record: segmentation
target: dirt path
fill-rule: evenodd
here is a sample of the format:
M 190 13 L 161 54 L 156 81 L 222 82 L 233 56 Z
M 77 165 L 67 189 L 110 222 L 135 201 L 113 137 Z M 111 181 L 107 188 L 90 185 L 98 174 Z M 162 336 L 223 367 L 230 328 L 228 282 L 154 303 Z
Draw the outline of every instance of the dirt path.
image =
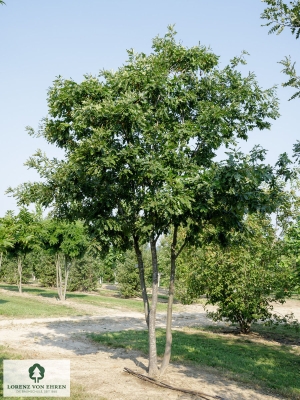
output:
M 83 385 L 92 399 L 124 400 L 195 399 L 197 398 L 166 389 L 159 388 L 143 382 L 123 372 L 124 366 L 144 374 L 148 361 L 137 352 L 129 351 L 122 349 L 108 349 L 89 341 L 86 337 L 86 333 L 115 331 L 131 329 L 146 329 L 142 313 L 103 308 L 93 306 L 94 315 L 85 317 L 50 318 L 32 319 L 0 319 L 0 336 L 1 344 L 29 358 L 44 359 L 57 359 L 62 358 L 71 360 L 71 380 Z M 220 396 L 225 400 L 269 400 L 278 398 L 233 382 L 222 377 L 214 371 L 209 373 L 199 368 L 172 364 L 169 369 L 165 382 L 172 385 L 200 391 L 207 394 Z M 211 324 L 207 319 L 202 306 L 194 305 L 174 315 L 174 327 L 178 327 Z M 158 326 L 164 326 L 165 315 L 158 314 Z M 278 308 L 284 313 L 291 310 L 292 303 Z M 82 307 L 71 301 L 73 307 Z M 296 310 L 299 318 L 300 311 Z M 89 305 L 89 312 L 93 311 Z

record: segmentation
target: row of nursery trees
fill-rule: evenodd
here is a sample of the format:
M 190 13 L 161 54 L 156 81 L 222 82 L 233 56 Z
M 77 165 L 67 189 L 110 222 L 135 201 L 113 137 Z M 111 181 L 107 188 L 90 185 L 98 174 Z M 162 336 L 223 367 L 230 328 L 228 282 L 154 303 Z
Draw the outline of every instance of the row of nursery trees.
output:
M 298 253 L 300 236 L 300 223 L 298 205 L 299 201 L 294 191 L 287 193 L 289 200 L 288 207 L 279 209 L 277 215 L 281 228 L 281 235 L 268 216 L 257 214 L 249 216 L 244 220 L 244 232 L 232 231 L 228 236 L 226 245 L 221 245 L 215 237 L 214 227 L 210 224 L 199 237 L 196 245 L 188 245 L 183 250 L 177 264 L 176 277 L 177 283 L 176 298 L 184 304 L 190 304 L 204 294 L 208 304 L 219 305 L 217 311 L 209 315 L 216 320 L 224 319 L 238 323 L 243 333 L 248 333 L 253 322 L 259 320 L 273 320 L 275 316 L 272 312 L 272 302 L 277 301 L 283 302 L 290 295 L 298 292 L 300 281 L 300 269 Z M 57 287 L 58 299 L 66 300 L 66 290 L 92 291 L 97 289 L 99 281 L 113 282 L 117 280 L 120 293 L 124 298 L 140 296 L 141 289 L 135 255 L 131 249 L 123 253 L 111 247 L 106 255 L 100 252 L 98 243 L 93 242 L 82 222 L 68 223 L 48 218 L 43 219 L 40 211 L 30 212 L 24 208 L 16 216 L 10 211 L 0 221 L 0 280 L 9 283 L 17 283 L 20 293 L 22 293 L 22 281 L 36 280 L 45 287 Z M 169 267 L 169 248 L 172 235 L 166 235 L 161 238 L 158 248 L 158 260 L 160 284 L 166 287 Z M 149 247 L 143 246 L 142 255 L 144 261 L 146 286 L 151 285 L 151 253 Z M 182 228 L 179 233 L 179 241 L 184 242 L 186 232 Z
M 41 211 L 33 212 L 28 211 L 26 208 L 22 208 L 16 216 L 13 212 L 7 212 L 5 216 L 0 219 L 0 276 L 3 281 L 17 283 L 19 291 L 22 294 L 22 282 L 25 271 L 25 280 L 28 280 L 28 275 L 37 276 L 45 286 L 57 286 L 59 299 L 64 300 L 66 297 L 66 292 L 70 269 L 75 266 L 76 261 L 80 263 L 80 259 L 91 251 L 91 246 L 88 241 L 86 230 L 82 223 L 78 222 L 71 224 L 61 221 L 55 221 L 49 218 L 43 219 Z M 81 272 L 81 281 L 77 282 L 77 287 L 80 283 L 84 290 L 86 284 L 91 284 L 92 280 L 87 277 L 84 281 L 82 278 L 87 272 L 86 270 Z M 73 287 L 76 286 L 76 282 L 73 282 Z
M 128 50 L 128 61 L 114 72 L 105 70 L 97 76 L 86 76 L 80 84 L 58 76 L 48 94 L 48 117 L 44 119 L 38 132 L 28 128 L 30 134 L 41 136 L 64 151 L 63 160 L 49 159 L 40 150 L 28 160 L 27 166 L 36 169 L 42 179 L 41 183 L 27 183 L 9 191 L 17 198 L 20 205 L 36 203 L 43 207 L 51 207 L 55 220 L 81 221 L 104 253 L 113 248 L 121 252 L 134 250 L 149 337 L 149 375 L 154 376 L 164 373 L 170 361 L 172 338 L 172 308 L 175 291 L 175 276 L 180 277 L 179 294 L 188 302 L 202 293 L 207 293 L 211 302 L 221 305 L 215 317 L 226 317 L 237 321 L 245 333 L 253 320 L 266 316 L 269 301 L 273 299 L 281 300 L 293 290 L 297 270 L 282 253 L 282 243 L 271 224 L 270 215 L 275 212 L 280 216 L 288 213 L 290 198 L 284 183 L 295 176 L 292 163 L 286 153 L 280 155 L 274 166 L 264 163 L 266 150 L 256 146 L 247 156 L 236 148 L 237 140 L 246 140 L 253 129 L 269 129 L 271 120 L 279 116 L 275 88 L 263 90 L 252 73 L 245 76 L 240 72 L 240 64 L 245 64 L 244 55 L 234 58 L 224 67 L 219 66 L 219 58 L 211 50 L 199 45 L 189 48 L 175 41 L 176 33 L 170 26 L 167 35 L 153 39 L 151 55 Z M 167 311 L 166 342 L 162 365 L 158 366 L 156 346 L 156 312 L 158 297 L 159 261 L 167 266 L 169 291 Z M 150 256 L 152 293 L 151 304 L 146 290 L 147 272 L 145 262 L 145 245 Z M 227 149 L 223 161 L 217 161 L 216 155 L 219 148 Z M 66 272 L 72 259 L 67 253 L 64 257 Z M 299 151 L 299 145 L 294 145 L 295 157 Z M 297 238 L 298 227 L 296 223 L 294 232 Z
M 28 283 L 34 281 L 46 287 L 57 287 L 58 299 L 66 300 L 66 291 L 93 291 L 99 287 L 99 283 L 120 281 L 120 292 L 123 297 L 139 296 L 138 289 L 136 262 L 132 251 L 123 253 L 112 247 L 104 255 L 100 250 L 100 245 L 88 233 L 87 229 L 81 221 L 70 222 L 54 219 L 50 217 L 44 218 L 39 208 L 33 213 L 23 207 L 16 216 L 11 210 L 0 220 L 0 280 L 7 283 L 17 284 L 20 293 L 22 293 L 22 282 Z M 150 275 L 146 281 L 150 283 Z M 144 253 L 147 258 L 146 247 Z

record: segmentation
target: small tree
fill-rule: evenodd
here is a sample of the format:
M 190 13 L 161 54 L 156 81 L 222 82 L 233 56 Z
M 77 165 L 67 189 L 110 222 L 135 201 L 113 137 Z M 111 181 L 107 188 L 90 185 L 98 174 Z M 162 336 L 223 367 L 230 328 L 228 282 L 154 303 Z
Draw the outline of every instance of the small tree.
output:
M 290 295 L 293 288 L 293 269 L 281 259 L 283 252 L 282 242 L 278 238 L 269 218 L 254 215 L 247 217 L 245 224 L 246 229 L 244 233 L 231 232 L 226 248 L 215 242 L 215 231 L 211 226 L 206 233 L 206 239 L 214 240 L 209 244 L 205 244 L 199 249 L 190 249 L 185 256 L 185 261 L 190 264 L 184 270 L 183 276 L 186 282 L 186 289 L 181 297 L 188 302 L 202 294 L 207 294 L 207 304 L 218 305 L 217 311 L 208 314 L 216 321 L 224 319 L 233 323 L 238 323 L 242 333 L 249 333 L 253 322 L 260 320 L 272 319 L 272 302 L 277 301 L 284 303 L 286 297 Z
M 9 255 L 17 260 L 18 277 L 17 282 L 18 287 L 21 294 L 22 292 L 22 278 L 23 264 L 25 259 L 27 255 L 39 246 L 39 240 L 38 238 L 40 226 L 40 213 L 33 213 L 24 208 L 22 208 L 16 216 L 12 212 L 8 212 L 5 217 L 12 239 L 12 245 L 8 252 Z
M 86 231 L 83 225 L 80 221 L 73 223 L 68 223 L 51 219 L 53 220 L 45 220 L 43 234 L 43 242 L 45 249 L 52 253 L 55 259 L 56 275 L 56 281 L 59 300 L 66 300 L 66 293 L 70 271 L 75 262 L 75 260 L 81 258 L 84 254 L 88 245 Z
M 75 262 L 73 263 L 72 270 L 69 280 L 68 287 L 68 291 L 91 291 L 96 290 L 98 285 L 100 273 L 99 268 L 99 259 L 95 258 L 87 252 L 80 258 L 76 258 Z
M 8 223 L 8 227 L 5 222 L 7 222 L 6 221 L 2 219 L 2 222 L 0 222 L 0 271 L 2 266 L 3 254 L 5 254 L 6 253 L 8 249 L 13 247 L 13 239 L 9 231 L 9 225 Z
M 118 288 L 122 296 L 126 298 L 140 296 L 141 291 L 140 287 L 140 283 L 138 271 L 138 267 L 135 254 L 133 250 L 127 250 L 123 256 L 118 259 L 117 264 L 116 275 L 116 279 L 118 283 Z

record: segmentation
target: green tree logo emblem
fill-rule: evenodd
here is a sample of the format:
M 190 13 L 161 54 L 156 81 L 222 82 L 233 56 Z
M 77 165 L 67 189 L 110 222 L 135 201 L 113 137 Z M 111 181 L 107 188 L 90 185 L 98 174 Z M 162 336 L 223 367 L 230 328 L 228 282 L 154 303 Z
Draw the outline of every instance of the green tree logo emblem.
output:
M 40 365 L 36 363 L 37 364 L 35 364 L 29 368 L 29 376 L 30 378 L 35 380 L 35 383 L 39 383 L 40 380 L 44 378 L 45 368 L 44 368 Z

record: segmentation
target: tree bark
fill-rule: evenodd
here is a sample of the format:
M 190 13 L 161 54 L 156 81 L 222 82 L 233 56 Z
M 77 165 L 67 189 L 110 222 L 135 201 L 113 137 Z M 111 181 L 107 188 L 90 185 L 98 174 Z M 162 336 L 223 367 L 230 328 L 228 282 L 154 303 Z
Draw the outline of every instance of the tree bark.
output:
M 137 258 L 139 273 L 140 283 L 142 292 L 142 296 L 144 305 L 145 320 L 146 320 L 147 326 L 149 329 L 149 301 L 146 289 L 145 279 L 144 270 L 144 265 L 142 255 L 140 248 L 139 249 L 138 237 L 134 236 L 133 235 L 135 253 Z
M 158 376 L 159 372 L 157 364 L 157 359 L 156 336 L 156 315 L 158 292 L 158 270 L 157 259 L 156 242 L 152 237 L 150 242 L 152 261 L 152 299 L 149 317 L 149 326 L 148 330 L 149 344 L 149 368 L 148 372 L 150 377 L 154 377 Z
M 68 279 L 71 266 L 72 262 L 70 258 L 66 256 L 65 257 L 65 274 L 64 287 L 63 296 L 63 300 L 66 300 L 66 294 Z
M 17 258 L 18 272 L 18 278 L 17 283 L 20 295 L 22 292 L 22 259 L 19 255 Z
M 175 226 L 174 229 L 172 242 L 171 247 L 170 264 L 170 274 L 169 289 L 169 293 L 167 311 L 166 334 L 166 339 L 165 350 L 163 359 L 160 370 L 160 375 L 163 375 L 167 368 L 169 364 L 171 355 L 172 337 L 172 308 L 174 299 L 175 283 L 176 259 L 176 250 L 177 240 L 178 226 Z
M 57 253 L 55 257 L 56 272 L 56 276 L 57 286 L 58 296 L 59 300 L 63 300 L 62 295 L 63 297 L 62 288 L 62 281 L 61 264 L 61 258 L 59 253 Z

